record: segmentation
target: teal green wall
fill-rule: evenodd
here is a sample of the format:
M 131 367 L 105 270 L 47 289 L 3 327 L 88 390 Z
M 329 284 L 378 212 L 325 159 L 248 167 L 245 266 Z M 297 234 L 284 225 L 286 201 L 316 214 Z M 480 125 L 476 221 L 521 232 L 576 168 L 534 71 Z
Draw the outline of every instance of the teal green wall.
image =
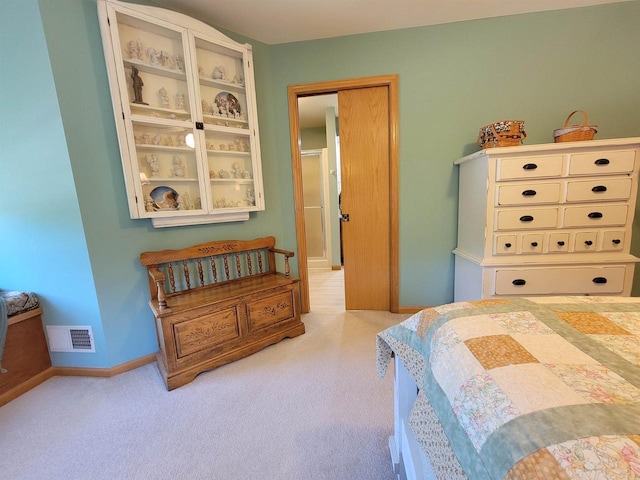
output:
M 55 355 L 55 365 L 111 367 L 153 352 L 157 349 L 152 317 L 147 306 L 148 291 L 145 273 L 138 263 L 139 252 L 226 238 L 246 238 L 274 234 L 280 247 L 296 250 L 287 96 L 287 85 L 398 72 L 400 80 L 400 305 L 440 304 L 452 300 L 452 254 L 456 239 L 457 174 L 452 161 L 477 149 L 474 142 L 480 126 L 498 119 L 524 119 L 529 133 L 528 144 L 552 142 L 552 132 L 575 107 L 589 111 L 591 120 L 601 126 L 598 138 L 640 136 L 639 92 L 640 2 L 626 2 L 610 5 L 272 46 L 230 34 L 253 45 L 259 114 L 266 211 L 255 213 L 244 223 L 154 229 L 148 221 L 129 218 L 101 42 L 95 0 L 2 0 L 0 11 L 2 38 L 1 53 L 2 185 L 15 208 L 1 210 L 2 242 L 0 288 L 33 290 L 43 295 L 46 324 L 93 325 L 98 353 Z M 26 144 L 16 145 L 15 138 L 26 138 Z
M 44 320 L 50 325 L 92 325 L 96 349 L 96 354 L 54 353 L 54 364 L 71 364 L 76 360 L 86 366 L 102 366 L 109 363 L 92 269 L 68 151 L 45 38 L 36 0 L 26 1 L 3 1 L 0 10 L 0 58 L 3 65 L 0 69 L 0 184 L 5 200 L 0 210 L 0 288 L 6 290 L 27 290 L 36 292 L 45 311 Z
M 457 171 L 452 164 L 455 159 L 478 150 L 475 141 L 480 126 L 501 119 L 525 119 L 528 132 L 527 144 L 553 142 L 553 129 L 560 127 L 569 113 L 578 108 L 589 112 L 591 120 L 600 126 L 599 139 L 640 135 L 640 27 L 640 1 L 602 6 L 516 16 L 273 46 L 271 50 L 274 99 L 278 100 L 273 119 L 284 127 L 286 123 L 286 85 L 394 73 L 399 74 L 400 204 L 400 305 L 437 305 L 452 299 L 453 263 L 451 251 L 456 245 Z M 276 139 L 281 158 L 289 155 L 288 133 L 283 127 Z

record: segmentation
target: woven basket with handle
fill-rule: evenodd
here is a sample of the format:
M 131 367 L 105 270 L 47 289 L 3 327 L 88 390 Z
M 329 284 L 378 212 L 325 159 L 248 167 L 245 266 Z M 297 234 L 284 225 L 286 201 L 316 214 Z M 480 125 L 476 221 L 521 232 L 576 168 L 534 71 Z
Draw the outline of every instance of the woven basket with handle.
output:
M 524 121 L 518 120 L 504 120 L 483 126 L 480 130 L 477 141 L 477 144 L 483 149 L 496 147 L 513 146 L 519 145 L 527 135 L 524 126 Z
M 563 128 L 554 130 L 554 143 L 592 140 L 597 132 L 597 125 L 588 125 L 588 120 L 587 113 L 581 110 L 575 110 L 566 119 Z M 583 114 L 583 125 L 569 125 L 569 122 L 572 116 L 579 112 Z

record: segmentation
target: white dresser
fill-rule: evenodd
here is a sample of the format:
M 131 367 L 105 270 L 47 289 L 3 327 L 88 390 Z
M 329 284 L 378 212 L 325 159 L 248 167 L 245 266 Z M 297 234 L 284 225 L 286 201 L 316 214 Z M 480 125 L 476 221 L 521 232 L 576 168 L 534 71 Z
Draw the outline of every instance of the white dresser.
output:
M 640 138 L 630 138 L 485 149 L 456 161 L 459 168 L 458 246 L 455 250 L 455 301 L 511 296 L 556 295 L 630 295 L 635 265 L 640 259 L 630 254 L 632 227 L 636 203 L 640 157 Z

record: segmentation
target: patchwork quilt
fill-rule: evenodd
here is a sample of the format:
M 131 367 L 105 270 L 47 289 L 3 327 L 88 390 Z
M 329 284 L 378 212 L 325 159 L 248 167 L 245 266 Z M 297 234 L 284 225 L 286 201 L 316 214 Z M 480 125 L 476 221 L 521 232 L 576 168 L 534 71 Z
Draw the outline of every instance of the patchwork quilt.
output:
M 438 478 L 501 479 L 592 479 L 596 480 L 640 479 L 640 298 L 612 297 L 536 297 L 459 302 L 426 309 L 377 335 L 378 373 L 383 377 L 393 354 L 400 358 L 421 390 L 409 420 L 416 438 L 427 452 Z

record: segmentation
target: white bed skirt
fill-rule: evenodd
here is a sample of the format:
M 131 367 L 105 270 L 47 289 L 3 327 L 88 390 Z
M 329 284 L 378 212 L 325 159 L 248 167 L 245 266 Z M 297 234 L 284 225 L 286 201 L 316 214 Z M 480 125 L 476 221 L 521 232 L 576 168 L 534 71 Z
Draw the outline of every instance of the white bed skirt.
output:
M 418 387 L 397 355 L 394 358 L 395 371 L 394 382 L 394 435 L 389 438 L 389 445 L 394 472 L 398 480 L 436 480 L 435 475 L 429 461 L 415 437 L 409 425 L 409 415 L 417 397 Z

